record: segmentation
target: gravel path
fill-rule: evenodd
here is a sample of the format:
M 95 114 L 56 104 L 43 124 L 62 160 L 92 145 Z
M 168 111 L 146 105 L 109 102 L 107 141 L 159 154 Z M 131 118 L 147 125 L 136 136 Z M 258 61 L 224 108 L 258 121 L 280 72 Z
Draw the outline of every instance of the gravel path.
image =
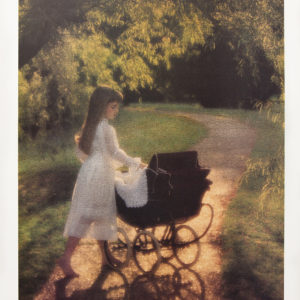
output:
M 214 208 L 214 217 L 212 225 L 209 231 L 201 240 L 201 253 L 196 263 L 188 268 L 183 268 L 174 257 L 167 263 L 161 264 L 155 274 L 144 277 L 131 260 L 128 266 L 118 271 L 104 271 L 100 273 L 101 267 L 101 258 L 96 242 L 81 242 L 73 257 L 72 262 L 75 271 L 79 273 L 81 277 L 71 280 L 64 279 L 60 268 L 56 266 L 49 279 L 35 299 L 123 299 L 126 292 L 131 294 L 130 299 L 208 299 L 215 300 L 222 299 L 221 294 L 222 289 L 221 276 L 221 253 L 220 236 L 223 219 L 228 203 L 233 198 L 238 186 L 239 181 L 245 169 L 245 163 L 250 154 L 255 142 L 255 130 L 233 119 L 203 114 L 176 113 L 176 115 L 191 118 L 204 124 L 209 130 L 208 137 L 190 149 L 197 151 L 200 165 L 212 169 L 208 177 L 213 183 L 210 191 L 206 192 L 203 202 L 209 203 Z M 186 223 L 197 232 L 201 232 L 201 228 L 205 228 L 209 215 L 209 210 L 202 209 L 199 216 Z M 124 224 L 119 224 L 124 227 L 132 240 L 134 234 L 133 229 Z M 110 292 L 104 297 L 103 289 Z M 196 251 L 191 248 L 191 252 Z
M 209 130 L 209 136 L 193 147 L 192 149 L 197 151 L 200 165 L 209 167 L 211 171 L 208 178 L 213 182 L 211 190 L 206 193 L 203 201 L 212 205 L 214 209 L 214 217 L 212 226 L 207 235 L 202 238 L 201 255 L 198 264 L 194 268 L 200 275 L 204 281 L 206 290 L 206 295 L 205 299 L 210 299 L 214 300 L 221 299 L 221 254 L 220 237 L 223 219 L 227 206 L 237 190 L 239 181 L 245 169 L 245 164 L 251 152 L 255 142 L 255 131 L 251 128 L 235 120 L 229 118 L 200 114 L 180 114 L 196 120 L 204 124 Z M 205 218 L 199 218 L 199 223 L 203 222 Z

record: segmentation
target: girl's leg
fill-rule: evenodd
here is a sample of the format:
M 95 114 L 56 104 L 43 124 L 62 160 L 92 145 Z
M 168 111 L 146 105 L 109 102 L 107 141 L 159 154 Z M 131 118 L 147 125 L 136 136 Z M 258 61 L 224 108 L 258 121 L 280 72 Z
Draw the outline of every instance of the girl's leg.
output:
M 72 269 L 71 264 L 71 257 L 73 253 L 79 242 L 80 238 L 74 237 L 69 237 L 67 241 L 66 248 L 64 253 L 62 257 L 57 261 L 60 267 L 62 268 L 65 275 L 69 276 L 73 276 L 75 277 L 79 275 Z

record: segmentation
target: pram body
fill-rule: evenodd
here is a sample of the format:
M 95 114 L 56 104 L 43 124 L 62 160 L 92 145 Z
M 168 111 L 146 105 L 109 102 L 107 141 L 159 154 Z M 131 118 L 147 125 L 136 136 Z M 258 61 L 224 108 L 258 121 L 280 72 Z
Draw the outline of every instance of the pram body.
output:
M 209 188 L 211 182 L 206 178 L 210 170 L 199 166 L 196 151 L 187 151 L 189 152 L 166 153 L 160 153 L 153 156 L 146 171 L 148 188 L 148 201 L 145 206 L 137 208 L 128 208 L 121 197 L 116 193 L 117 208 L 119 217 L 127 223 L 135 227 L 144 228 L 152 227 L 157 225 L 184 222 L 193 217 L 199 214 L 201 207 L 202 199 L 205 193 Z

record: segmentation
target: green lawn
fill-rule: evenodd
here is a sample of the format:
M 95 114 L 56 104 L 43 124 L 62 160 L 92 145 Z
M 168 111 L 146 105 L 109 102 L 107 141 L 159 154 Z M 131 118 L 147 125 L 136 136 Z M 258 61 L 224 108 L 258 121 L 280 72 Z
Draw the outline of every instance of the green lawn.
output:
M 33 294 L 37 292 L 48 277 L 54 266 L 56 260 L 63 252 L 65 241 L 62 234 L 68 211 L 72 191 L 80 163 L 75 159 L 73 138 L 75 130 L 67 132 L 58 132 L 55 137 L 41 136 L 38 140 L 25 144 L 20 144 L 19 151 L 19 267 L 20 289 L 20 299 L 32 299 Z M 207 135 L 205 127 L 198 123 L 182 117 L 174 117 L 153 112 L 135 112 L 123 110 L 118 118 L 114 122 L 121 147 L 130 155 L 142 157 L 143 161 L 148 162 L 154 152 L 173 152 L 187 149 Z

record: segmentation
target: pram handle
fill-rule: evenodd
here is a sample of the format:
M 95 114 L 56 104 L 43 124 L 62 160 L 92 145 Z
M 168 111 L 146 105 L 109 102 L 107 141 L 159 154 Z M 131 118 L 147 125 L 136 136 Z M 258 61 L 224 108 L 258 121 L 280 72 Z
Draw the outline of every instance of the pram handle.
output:
M 168 194 L 170 197 L 171 191 L 173 188 L 173 186 L 170 181 L 171 181 L 171 177 L 172 175 L 168 172 L 167 171 L 160 168 L 156 168 L 158 169 L 156 171 L 151 168 L 147 167 L 147 171 L 148 170 L 155 174 L 155 176 L 151 186 L 150 189 L 151 194 L 155 194 L 156 192 L 156 182 L 160 174 L 168 175 L 169 176 L 168 181 Z
M 182 151 L 184 152 L 162 153 L 154 153 L 149 163 L 152 169 L 159 169 L 159 166 L 165 166 L 168 171 L 170 171 L 169 168 L 173 169 L 173 166 L 178 169 L 185 168 L 193 169 L 194 168 L 199 168 L 200 166 L 199 167 L 198 155 L 196 151 Z M 166 163 L 165 159 L 170 160 L 168 161 L 166 166 Z M 162 168 L 165 169 L 165 167 Z M 170 166 L 173 165 L 172 167 Z

